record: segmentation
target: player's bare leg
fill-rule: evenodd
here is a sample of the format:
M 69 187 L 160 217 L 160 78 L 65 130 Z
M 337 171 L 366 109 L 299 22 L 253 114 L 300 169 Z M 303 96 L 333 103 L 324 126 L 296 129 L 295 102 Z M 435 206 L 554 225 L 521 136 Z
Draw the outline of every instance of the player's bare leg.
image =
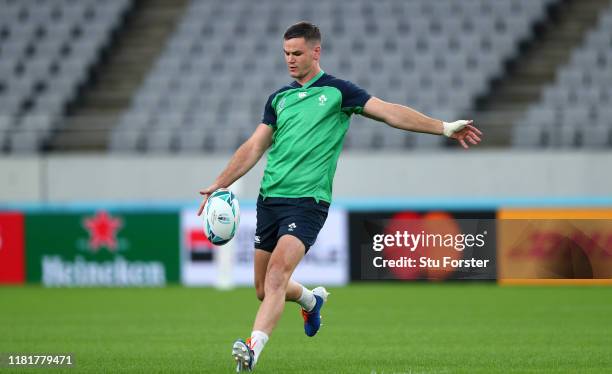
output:
M 304 322 L 304 330 L 306 335 L 312 337 L 317 333 L 321 325 L 321 321 L 320 310 L 324 302 L 326 301 L 329 294 L 324 287 L 317 287 L 313 290 L 309 290 L 299 283 L 290 278 L 286 290 L 285 301 L 293 301 L 297 303 L 302 307 L 301 311 Z M 255 286 L 258 299 L 263 301 L 265 294 L 265 278 L 269 260 L 272 254 L 264 250 L 256 249 L 255 254 Z
M 263 301 L 265 294 L 265 287 L 264 289 L 267 267 L 272 253 L 270 252 L 259 249 L 255 249 L 254 264 L 254 281 L 257 298 L 261 301 Z M 287 287 L 285 300 L 297 302 L 302 296 L 304 287 L 299 283 L 292 279 L 290 279 Z
M 268 340 L 270 334 L 278 322 L 284 309 L 285 301 L 294 301 L 301 305 L 305 331 L 308 336 L 314 336 L 320 325 L 320 318 L 319 311 L 327 297 L 327 292 L 322 286 L 310 291 L 297 282 L 291 279 L 291 275 L 305 254 L 305 248 L 302 242 L 292 235 L 284 235 L 279 240 L 273 253 L 259 249 L 255 249 L 254 282 L 258 299 L 262 301 L 257 314 L 251 337 L 245 341 L 239 339 L 233 344 L 232 353 L 238 365 L 237 371 L 248 371 L 252 370 Z
M 287 293 L 287 288 L 292 274 L 296 267 L 304 256 L 305 252 L 304 244 L 296 237 L 289 235 L 283 235 L 279 240 L 275 249 L 269 260 L 264 281 L 264 288 L 265 296 L 256 316 L 253 330 L 257 331 L 261 331 L 269 335 L 275 327 L 283 312 Z
M 302 292 L 302 287 L 296 282 L 289 283 L 292 272 L 305 254 L 305 248 L 301 241 L 293 236 L 286 235 L 280 238 L 275 249 L 272 254 L 262 250 L 256 250 L 255 257 L 255 281 L 257 296 L 262 302 L 258 311 L 251 337 L 245 341 L 237 339 L 232 348 L 232 354 L 237 363 L 237 371 L 251 371 L 256 363 L 259 356 L 268 339 L 269 335 L 278 322 L 283 311 L 288 288 L 292 297 Z

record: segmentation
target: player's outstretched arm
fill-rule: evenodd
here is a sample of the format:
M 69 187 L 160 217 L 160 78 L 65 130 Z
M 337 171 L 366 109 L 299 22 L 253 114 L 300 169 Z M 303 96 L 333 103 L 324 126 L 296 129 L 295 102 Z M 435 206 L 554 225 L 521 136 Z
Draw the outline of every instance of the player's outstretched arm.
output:
M 449 123 L 439 120 L 431 118 L 409 107 L 397 104 L 386 102 L 375 97 L 371 97 L 364 106 L 363 114 L 367 117 L 386 123 L 391 126 L 400 129 L 410 131 L 442 135 L 455 139 L 465 148 L 469 148 L 468 142 L 474 145 L 480 144 L 482 132 L 473 125 L 473 121 L 461 120 Z
M 249 171 L 254 166 L 271 144 L 273 131 L 271 127 L 264 124 L 260 124 L 248 140 L 239 147 L 234 154 L 226 167 L 216 179 L 213 184 L 206 188 L 199 191 L 200 194 L 203 195 L 203 200 L 198 211 L 198 217 L 202 213 L 204 206 L 209 194 L 220 188 L 225 188 L 229 186 Z

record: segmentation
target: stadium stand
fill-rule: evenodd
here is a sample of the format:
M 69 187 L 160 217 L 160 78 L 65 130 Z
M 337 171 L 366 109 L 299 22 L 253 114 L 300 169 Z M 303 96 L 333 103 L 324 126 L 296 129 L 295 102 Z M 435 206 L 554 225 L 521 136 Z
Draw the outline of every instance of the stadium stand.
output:
M 402 1 L 384 0 L 374 4 L 365 0 L 351 2 L 350 7 L 338 2 L 316 1 L 303 4 L 276 0 L 256 2 L 228 1 L 221 2 L 202 0 L 192 2 L 164 51 L 110 136 L 110 148 L 115 151 L 231 151 L 259 121 L 266 96 L 290 81 L 285 69 L 280 47 L 282 31 L 291 20 L 308 19 L 319 25 L 324 34 L 322 68 L 331 74 L 354 81 L 381 98 L 404 103 L 443 119 L 455 118 L 472 108 L 475 98 L 487 92 L 490 80 L 503 73 L 504 62 L 517 54 L 519 42 L 531 36 L 533 24 L 546 16 L 546 8 L 550 0 L 483 1 L 479 0 Z M 439 146 L 442 138 L 425 135 L 400 134 L 383 126 L 374 128 L 357 115 L 345 143 L 350 148 L 403 148 Z
M 350 3 L 315 0 L 305 4 L 271 0 L 256 2 L 237 0 L 191 0 L 187 8 L 175 7 L 164 22 L 172 31 L 159 58 L 154 52 L 140 56 L 154 62 L 144 80 L 133 77 L 134 85 L 120 85 L 120 73 L 105 88 L 122 86 L 121 100 L 114 100 L 111 112 L 100 111 L 105 117 L 96 118 L 96 100 L 88 102 L 90 107 L 69 118 L 90 86 L 106 52 L 113 54 L 125 28 L 126 13 L 152 9 L 146 1 L 132 0 L 97 1 L 93 0 L 0 0 L 0 150 L 11 152 L 35 152 L 67 146 L 78 149 L 80 139 L 69 131 L 87 131 L 99 124 L 105 128 L 101 132 L 112 152 L 230 152 L 250 134 L 260 117 L 267 95 L 289 81 L 281 51 L 281 34 L 288 23 L 307 18 L 320 26 L 324 35 L 322 68 L 331 74 L 354 81 L 378 97 L 408 105 L 443 120 L 482 114 L 481 123 L 486 123 L 486 112 L 479 113 L 478 102 L 495 95 L 493 82 L 513 77 L 507 65 L 523 57 L 525 43 L 538 39 L 536 28 L 547 22 L 559 4 L 580 4 L 598 15 L 602 6 L 608 7 L 567 64 L 564 59 L 547 64 L 557 73 L 554 83 L 546 86 L 540 100 L 536 94 L 552 77 L 537 82 L 512 116 L 497 116 L 500 112 L 489 112 L 511 132 L 512 144 L 521 147 L 611 147 L 610 99 L 612 6 L 606 0 L 513 0 L 503 1 L 469 0 L 410 1 L 384 0 L 375 3 L 359 0 Z M 398 132 L 384 126 L 377 126 L 361 116 L 355 116 L 345 143 L 349 149 L 434 149 L 445 145 L 444 139 L 435 136 Z M 562 46 L 569 52 L 575 44 Z M 67 126 L 72 121 L 80 126 Z
M 540 100 L 531 106 L 524 116 L 515 125 L 513 131 L 513 144 L 520 147 L 580 147 L 599 148 L 612 146 L 612 111 L 610 106 L 612 99 L 610 88 L 612 84 L 612 4 L 606 11 L 601 13 L 597 25 L 587 35 L 581 46 L 573 51 L 569 62 L 558 70 L 555 82 L 546 87 Z
M 60 124 L 66 108 L 78 96 L 80 87 L 87 81 L 90 70 L 97 61 L 102 50 L 108 46 L 113 31 L 118 25 L 122 15 L 130 5 L 130 0 L 116 0 L 104 2 L 93 0 L 0 0 L 0 149 L 5 147 L 14 152 L 34 152 L 40 149 L 53 130 Z

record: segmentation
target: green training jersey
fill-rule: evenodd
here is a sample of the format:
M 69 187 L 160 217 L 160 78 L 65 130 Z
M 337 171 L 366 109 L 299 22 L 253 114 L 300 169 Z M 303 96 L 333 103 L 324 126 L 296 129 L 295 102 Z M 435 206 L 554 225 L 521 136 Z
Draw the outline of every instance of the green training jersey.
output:
M 261 185 L 260 193 L 264 197 L 313 197 L 317 202 L 321 200 L 331 202 L 333 180 L 339 155 L 341 151 L 345 135 L 349 125 L 350 117 L 353 113 L 360 114 L 371 96 L 364 90 L 349 81 L 341 80 L 321 71 L 303 86 L 295 81 L 272 94 L 266 104 L 262 121 L 273 128 L 273 142 L 269 150 L 267 164 Z

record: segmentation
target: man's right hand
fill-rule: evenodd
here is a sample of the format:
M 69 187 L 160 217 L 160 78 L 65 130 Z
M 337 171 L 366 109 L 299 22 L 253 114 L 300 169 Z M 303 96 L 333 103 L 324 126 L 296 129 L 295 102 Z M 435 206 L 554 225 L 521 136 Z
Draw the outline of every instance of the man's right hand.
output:
M 221 187 L 216 184 L 214 184 L 208 187 L 209 188 L 202 189 L 198 192 L 202 195 L 203 195 L 203 200 L 200 205 L 197 215 L 199 216 L 201 215 L 209 195 L 213 192 Z

